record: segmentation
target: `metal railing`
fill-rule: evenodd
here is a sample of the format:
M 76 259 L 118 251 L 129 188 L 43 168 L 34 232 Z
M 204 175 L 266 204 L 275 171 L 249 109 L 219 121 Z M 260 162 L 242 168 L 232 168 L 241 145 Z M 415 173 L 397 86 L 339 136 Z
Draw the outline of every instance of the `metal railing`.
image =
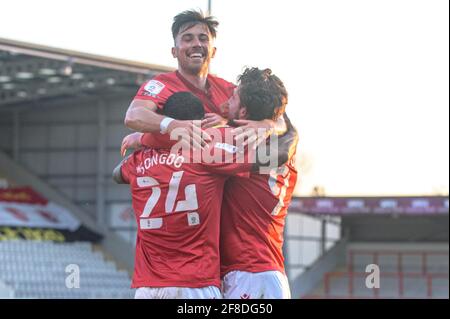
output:
M 392 298 L 410 298 L 410 296 L 405 297 L 405 279 L 424 279 L 426 287 L 420 287 L 426 289 L 426 298 L 434 298 L 434 281 L 438 279 L 446 279 L 448 283 L 449 276 L 448 272 L 431 272 L 428 263 L 430 256 L 449 256 L 449 251 L 416 251 L 370 250 L 357 250 L 353 249 L 348 251 L 347 266 L 347 271 L 335 272 L 329 272 L 324 275 L 324 296 L 308 296 L 308 298 L 348 298 L 353 299 L 358 298 L 380 298 L 380 288 L 372 288 L 373 296 L 359 296 L 355 294 L 355 280 L 359 278 L 365 278 L 370 274 L 365 272 L 355 271 L 355 261 L 356 257 L 361 255 L 370 256 L 373 264 L 378 265 L 380 260 L 384 256 L 394 256 L 396 261 L 394 264 L 395 271 L 391 272 L 381 272 L 379 277 L 386 278 L 398 279 L 398 292 L 396 296 L 392 296 Z M 333 280 L 338 278 L 347 278 L 347 295 L 332 295 L 331 290 L 332 279 Z M 414 272 L 405 271 L 405 256 L 417 256 L 420 258 L 419 267 L 420 271 Z
M 371 250 L 357 250 L 353 249 L 348 251 L 348 271 L 353 273 L 354 269 L 355 257 L 359 255 L 367 255 L 372 256 L 372 263 L 378 265 L 380 257 L 385 256 L 396 256 L 397 262 L 397 273 L 403 273 L 404 257 L 407 256 L 419 256 L 421 259 L 421 273 L 425 276 L 428 272 L 428 256 L 449 256 L 449 251 L 409 251 L 379 250 L 375 251 Z
M 348 278 L 347 285 L 348 288 L 347 295 L 339 296 L 341 298 L 380 298 L 380 288 L 372 288 L 373 294 L 372 296 L 358 297 L 354 292 L 355 288 L 354 281 L 355 278 L 365 278 L 369 275 L 367 273 L 353 272 L 330 272 L 325 274 L 324 279 L 324 298 L 332 298 L 336 297 L 331 294 L 331 284 L 333 279 L 340 278 Z M 404 279 L 409 278 L 424 279 L 426 282 L 426 298 L 431 298 L 435 297 L 433 294 L 433 280 L 438 279 L 448 279 L 448 274 L 440 273 L 442 274 L 428 274 L 424 275 L 420 273 L 383 273 L 380 275 L 384 278 L 389 278 L 398 279 L 398 295 L 392 296 L 394 298 L 410 298 L 410 296 L 406 297 L 404 293 Z

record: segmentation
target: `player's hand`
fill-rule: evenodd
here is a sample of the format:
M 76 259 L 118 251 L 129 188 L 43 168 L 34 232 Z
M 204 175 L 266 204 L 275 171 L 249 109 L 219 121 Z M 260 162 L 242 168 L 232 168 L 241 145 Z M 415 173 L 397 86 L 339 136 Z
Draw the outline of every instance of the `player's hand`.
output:
M 121 156 L 124 157 L 126 153 L 127 149 L 137 149 L 141 147 L 141 138 L 143 134 L 143 133 L 136 132 L 128 135 L 123 139 L 121 146 Z
M 204 118 L 202 121 L 202 127 L 205 128 L 209 128 L 220 125 L 221 126 L 225 125 L 228 123 L 228 119 L 226 119 L 219 115 L 215 113 L 206 113 Z
M 186 121 L 174 120 L 168 125 L 167 131 L 171 137 L 177 137 L 182 139 L 180 141 L 184 147 L 190 148 L 191 146 L 195 149 L 199 149 L 199 150 L 207 148 L 208 143 L 212 141 L 211 137 L 206 132 L 202 131 L 201 126 L 202 121 L 198 120 L 192 121 Z
M 260 143 L 264 142 L 269 135 L 273 132 L 275 126 L 275 122 L 271 120 L 254 121 L 248 120 L 234 120 L 234 123 L 239 126 L 231 131 L 236 135 L 236 140 L 238 144 L 242 147 L 249 145 L 255 149 Z

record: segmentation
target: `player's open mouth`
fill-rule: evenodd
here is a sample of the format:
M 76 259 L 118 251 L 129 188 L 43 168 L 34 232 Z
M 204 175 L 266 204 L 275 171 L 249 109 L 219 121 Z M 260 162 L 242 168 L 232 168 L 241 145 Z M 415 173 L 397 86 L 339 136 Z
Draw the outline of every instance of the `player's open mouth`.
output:
M 203 59 L 205 55 L 202 53 L 193 53 L 189 55 L 189 58 L 194 59 L 192 60 Z

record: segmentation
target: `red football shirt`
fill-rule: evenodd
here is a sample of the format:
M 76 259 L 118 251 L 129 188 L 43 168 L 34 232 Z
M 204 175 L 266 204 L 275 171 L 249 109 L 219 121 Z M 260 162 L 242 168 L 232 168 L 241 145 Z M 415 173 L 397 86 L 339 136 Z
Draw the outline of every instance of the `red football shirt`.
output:
M 176 154 L 170 154 L 168 150 L 162 150 L 147 148 L 133 153 L 122 165 L 121 171 L 124 180 L 130 183 L 132 194 L 132 203 L 138 226 L 138 231 L 136 247 L 135 268 L 132 284 L 132 288 L 145 287 L 185 287 L 196 288 L 210 286 L 220 287 L 220 263 L 219 242 L 220 216 L 224 185 L 229 175 L 237 175 L 243 172 L 249 172 L 252 166 L 248 161 L 240 164 L 235 161 L 229 163 L 219 162 L 208 164 L 187 163 L 185 158 Z M 222 150 L 224 155 L 236 151 L 231 145 L 219 143 L 213 148 Z M 219 131 L 224 135 L 224 130 Z
M 168 98 L 173 94 L 177 92 L 191 92 L 201 100 L 203 104 L 206 113 L 216 113 L 226 117 L 222 105 L 231 97 L 236 86 L 234 84 L 223 79 L 212 75 L 208 75 L 206 86 L 206 91 L 201 90 L 193 85 L 182 76 L 177 70 L 173 72 L 161 74 L 146 82 L 139 89 L 134 99 L 152 100 L 157 105 L 158 109 L 162 110 Z M 146 146 L 150 146 L 163 137 L 160 133 L 145 133 L 141 140 L 142 145 Z
M 143 84 L 138 91 L 135 97 L 137 99 L 151 100 L 157 105 L 159 109 L 162 109 L 167 100 L 173 93 L 180 92 L 191 92 L 201 100 L 203 104 L 206 113 L 212 113 L 223 114 L 223 110 L 221 110 L 221 105 L 227 101 L 231 97 L 236 86 L 228 81 L 212 75 L 208 75 L 206 85 L 206 91 L 201 90 L 193 85 L 181 75 L 177 70 L 173 72 L 158 75 Z
M 295 168 L 295 156 L 291 156 L 289 162 L 268 174 L 253 174 L 247 179 L 236 177 L 230 178 L 225 185 L 224 197 L 222 209 L 220 245 L 221 259 L 221 273 L 222 277 L 229 272 L 236 270 L 251 272 L 261 272 L 275 270 L 285 273 L 282 249 L 285 220 L 297 178 L 297 172 Z

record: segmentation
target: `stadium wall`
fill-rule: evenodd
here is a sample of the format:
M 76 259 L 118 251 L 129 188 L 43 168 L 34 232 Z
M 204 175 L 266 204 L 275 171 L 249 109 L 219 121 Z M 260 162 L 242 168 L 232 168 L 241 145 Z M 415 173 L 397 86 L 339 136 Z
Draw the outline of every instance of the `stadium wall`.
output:
M 37 101 L 31 104 L 16 107 L 12 112 L 0 112 L 0 150 L 13 159 L 19 166 L 23 167 L 67 201 L 75 205 L 79 211 L 102 228 L 102 233 L 106 236 L 103 244 L 104 248 L 115 256 L 122 264 L 131 270 L 134 262 L 134 252 L 130 250 L 135 239 L 134 219 L 128 219 L 127 227 L 111 227 L 111 211 L 116 206 L 131 207 L 131 196 L 127 186 L 114 184 L 111 177 L 113 168 L 121 161 L 120 146 L 122 138 L 131 132 L 122 123 L 127 108 L 135 92 L 131 89 L 128 93 L 115 96 L 101 97 L 97 95 L 79 98 L 59 99 L 51 101 Z M 42 186 L 37 186 L 36 191 L 42 191 Z M 116 235 L 120 236 L 122 242 L 115 239 Z M 26 185 L 28 180 L 22 180 L 22 185 Z M 114 235 L 108 240 L 109 233 Z
M 100 179 L 104 192 L 104 210 L 103 223 L 108 226 L 109 222 L 108 212 L 112 205 L 119 203 L 129 203 L 131 197 L 127 187 L 117 185 L 112 181 L 111 174 L 113 169 L 121 160 L 119 152 L 122 138 L 131 132 L 123 125 L 123 118 L 129 103 L 134 93 L 130 91 L 130 95 L 115 99 L 93 99 L 89 101 L 70 101 L 64 103 L 57 101 L 38 105 L 34 108 L 29 108 L 18 111 L 17 119 L 15 123 L 13 114 L 2 112 L 0 130 L 0 148 L 31 172 L 57 189 L 92 218 L 98 219 L 98 189 L 97 180 Z M 104 105 L 105 115 L 105 141 L 104 146 L 105 152 L 104 163 L 98 164 L 99 148 L 99 107 L 102 103 Z M 98 176 L 99 167 L 102 172 L 102 176 Z

